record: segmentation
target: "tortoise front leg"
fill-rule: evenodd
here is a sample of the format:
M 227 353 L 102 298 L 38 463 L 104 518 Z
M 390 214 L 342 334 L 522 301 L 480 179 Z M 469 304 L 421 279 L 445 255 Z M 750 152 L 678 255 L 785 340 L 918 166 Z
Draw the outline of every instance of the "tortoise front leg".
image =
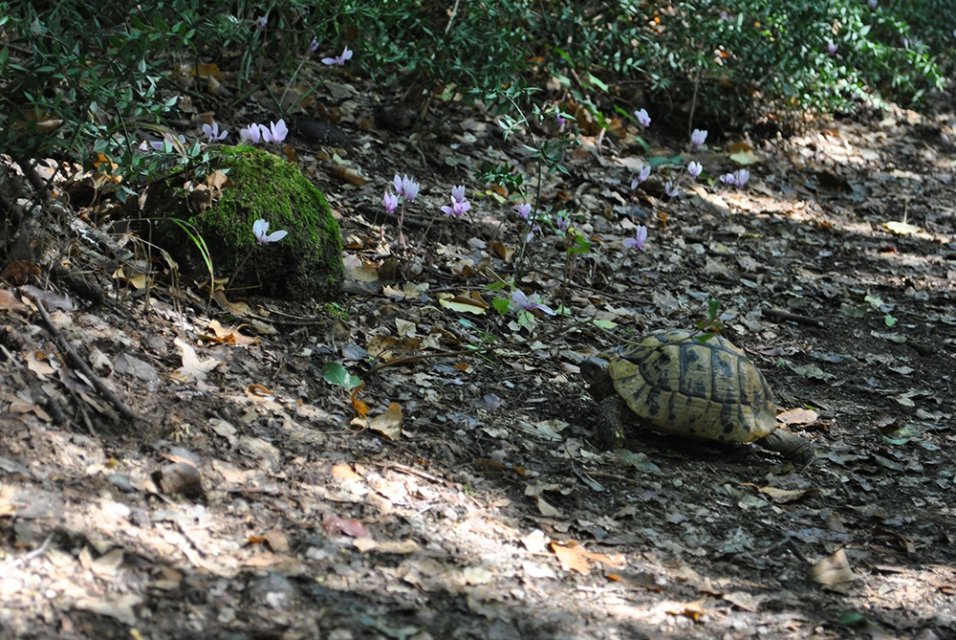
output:
M 616 394 L 605 398 L 598 405 L 598 411 L 597 422 L 593 430 L 596 443 L 601 449 L 608 450 L 624 447 L 625 437 L 625 429 L 627 422 L 627 417 L 630 411 L 625 402 L 621 397 Z
M 754 443 L 767 449 L 778 452 L 796 463 L 806 465 L 811 464 L 815 459 L 814 449 L 811 442 L 796 434 L 787 431 L 782 428 L 779 428 L 764 438 Z

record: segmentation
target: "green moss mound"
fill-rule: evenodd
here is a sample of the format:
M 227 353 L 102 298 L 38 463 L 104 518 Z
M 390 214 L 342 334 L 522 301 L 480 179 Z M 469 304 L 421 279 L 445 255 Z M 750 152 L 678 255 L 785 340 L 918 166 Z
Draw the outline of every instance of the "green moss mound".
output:
M 322 192 L 295 166 L 279 156 L 248 146 L 216 146 L 213 151 L 209 169 L 226 171 L 228 179 L 217 199 L 202 211 L 187 218 L 208 246 L 217 278 L 231 278 L 230 291 L 263 294 L 284 299 L 333 298 L 339 290 L 343 276 L 342 247 L 339 227 Z M 260 218 L 269 222 L 269 233 L 285 229 L 289 235 L 277 242 L 260 245 L 253 234 L 253 223 Z M 195 256 L 189 262 L 196 263 Z

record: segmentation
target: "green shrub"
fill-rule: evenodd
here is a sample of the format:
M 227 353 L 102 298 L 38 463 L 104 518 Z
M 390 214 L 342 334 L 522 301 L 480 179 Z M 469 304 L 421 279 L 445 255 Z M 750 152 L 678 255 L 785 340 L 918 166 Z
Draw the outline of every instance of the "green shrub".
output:
M 94 154 L 103 153 L 100 169 L 122 173 L 122 196 L 163 168 L 164 159 L 138 151 L 145 132 L 163 122 L 187 91 L 173 82 L 176 69 L 197 69 L 200 63 L 215 62 L 230 72 L 230 96 L 209 97 L 200 86 L 189 97 L 222 116 L 254 94 L 278 117 L 286 116 L 280 97 L 304 63 L 309 42 L 316 37 L 324 54 L 338 53 L 347 44 L 356 54 L 348 71 L 390 83 L 403 92 L 427 100 L 438 90 L 474 94 L 507 104 L 535 95 L 522 89 L 557 77 L 577 102 L 590 108 L 602 127 L 605 110 L 620 102 L 624 112 L 651 105 L 656 119 L 685 123 L 694 113 L 698 122 L 738 126 L 751 119 L 795 121 L 806 111 L 851 110 L 863 100 L 893 99 L 913 104 L 930 88 L 942 86 L 943 70 L 953 71 L 954 25 L 941 18 L 951 12 L 952 0 L 882 1 L 874 11 L 862 0 L 811 0 L 665 1 L 489 0 L 451 3 L 434 0 L 276 0 L 266 3 L 189 0 L 141 0 L 130 14 L 129 5 L 78 0 L 42 0 L 35 2 L 0 2 L 0 146 L 19 160 L 58 155 L 93 166 Z M 828 39 L 839 47 L 835 56 L 827 53 Z M 314 77 L 326 69 L 314 59 Z

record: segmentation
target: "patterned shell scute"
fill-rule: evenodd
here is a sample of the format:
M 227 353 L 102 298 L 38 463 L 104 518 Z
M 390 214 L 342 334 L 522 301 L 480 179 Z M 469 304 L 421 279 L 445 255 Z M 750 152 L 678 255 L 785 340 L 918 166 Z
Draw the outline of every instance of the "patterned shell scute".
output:
M 750 442 L 764 437 L 776 428 L 775 409 L 767 383 L 762 374 L 740 349 L 724 338 L 716 336 L 702 343 L 697 340 L 698 333 L 686 330 L 674 330 L 650 334 L 640 342 L 620 350 L 607 367 L 615 389 L 645 426 L 662 432 L 711 440 Z

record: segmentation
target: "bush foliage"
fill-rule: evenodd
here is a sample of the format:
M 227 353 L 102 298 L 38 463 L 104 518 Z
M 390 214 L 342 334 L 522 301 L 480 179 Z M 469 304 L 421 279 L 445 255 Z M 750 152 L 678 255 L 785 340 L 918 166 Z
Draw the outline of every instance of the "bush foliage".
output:
M 348 45 L 356 54 L 349 71 L 390 84 L 408 96 L 426 99 L 443 91 L 478 92 L 484 97 L 513 99 L 522 87 L 545 86 L 555 77 L 570 95 L 599 113 L 616 105 L 627 111 L 649 104 L 659 118 L 739 127 L 759 119 L 792 122 L 807 112 L 852 111 L 857 105 L 891 99 L 913 104 L 952 71 L 956 24 L 945 24 L 952 0 L 897 1 L 835 0 L 644 1 L 488 0 L 481 2 L 440 2 L 436 0 L 276 0 L 266 3 L 189 0 L 143 0 L 131 14 L 125 5 L 76 0 L 0 3 L 0 146 L 20 159 L 60 154 L 91 163 L 103 154 L 122 168 L 128 185 L 156 171 L 157 160 L 137 151 L 144 130 L 161 124 L 184 92 L 173 82 L 174 74 L 212 62 L 233 72 L 232 94 L 226 98 L 198 94 L 220 112 L 264 89 L 272 95 L 295 74 L 313 37 L 331 54 Z M 279 98 L 262 108 L 282 111 Z

